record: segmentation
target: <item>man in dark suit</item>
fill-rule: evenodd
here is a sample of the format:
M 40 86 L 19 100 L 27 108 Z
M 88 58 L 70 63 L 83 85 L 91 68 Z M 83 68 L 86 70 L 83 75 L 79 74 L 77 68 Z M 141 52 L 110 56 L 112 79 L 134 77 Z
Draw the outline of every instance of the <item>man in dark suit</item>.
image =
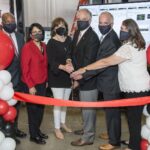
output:
M 97 54 L 99 46 L 99 40 L 97 35 L 90 26 L 92 15 L 90 11 L 86 9 L 82 9 L 77 12 L 77 25 L 78 29 L 75 33 L 73 38 L 72 49 L 72 59 L 74 66 L 75 69 L 80 69 L 78 68 L 83 67 L 95 61 L 96 59 Z M 83 134 L 81 138 L 75 141 L 71 142 L 71 145 L 76 146 L 81 146 L 93 144 L 94 139 L 95 135 L 96 112 L 96 111 L 97 110 L 93 109 L 86 108 L 82 109 L 83 125 Z M 81 101 L 97 101 L 97 98 L 98 92 L 96 88 L 96 78 L 92 78 L 88 81 L 82 80 L 79 81 L 79 96 Z M 78 84 L 76 80 L 74 84 Z
M 102 39 L 97 56 L 97 60 L 110 56 L 117 51 L 121 44 L 116 33 L 115 32 L 112 28 L 113 26 L 113 17 L 110 13 L 106 12 L 105 12 L 101 14 L 99 18 L 99 29 L 102 35 Z M 98 82 L 97 81 L 97 86 L 100 92 L 102 92 L 104 100 L 108 100 L 119 99 L 120 97 L 120 90 L 118 80 L 118 65 L 114 65 L 116 66 L 112 66 L 105 69 L 99 70 L 99 74 L 97 78 Z M 105 144 L 100 146 L 100 149 L 105 150 L 110 150 L 114 148 L 116 146 L 120 146 L 121 126 L 120 108 L 106 108 L 105 111 L 106 116 L 106 120 L 107 130 L 109 138 L 109 144 Z
M 82 68 L 78 73 L 79 74 L 83 74 L 83 78 L 88 80 L 92 77 L 97 75 L 97 87 L 98 89 L 102 94 L 105 101 L 109 100 L 118 99 L 120 98 L 120 90 L 118 80 L 118 67 L 119 66 L 115 65 L 114 66 L 108 67 L 104 69 L 90 71 L 86 70 L 86 67 Z M 102 35 L 101 42 L 97 56 L 97 60 L 110 56 L 117 51 L 121 44 L 114 30 L 112 29 L 113 25 L 113 16 L 108 12 L 102 12 L 99 18 L 99 29 Z M 105 110 L 106 116 L 106 120 L 107 130 L 109 138 L 109 142 L 108 144 L 104 144 L 99 147 L 102 150 L 110 150 L 114 149 L 119 146 L 120 146 L 121 126 L 121 122 L 120 109 L 118 108 L 106 108 Z M 75 74 L 77 75 L 77 72 L 71 75 L 76 79 Z
M 21 49 L 24 43 L 24 38 L 22 34 L 18 32 L 15 32 L 16 26 L 15 18 L 12 14 L 8 12 L 9 13 L 4 13 L 2 16 L 2 24 L 3 30 L 10 38 L 11 39 L 14 46 L 15 51 L 15 55 L 12 62 L 11 63 L 6 69 L 10 72 L 12 78 L 11 82 L 13 83 L 13 87 L 15 91 L 21 91 L 20 86 L 20 54 Z M 16 136 L 21 138 L 26 137 L 26 133 L 23 132 L 18 129 L 18 119 L 20 103 L 19 101 L 15 106 L 17 110 L 17 116 L 14 123 L 15 130 Z M 21 143 L 20 142 L 17 138 L 16 141 L 17 143 Z

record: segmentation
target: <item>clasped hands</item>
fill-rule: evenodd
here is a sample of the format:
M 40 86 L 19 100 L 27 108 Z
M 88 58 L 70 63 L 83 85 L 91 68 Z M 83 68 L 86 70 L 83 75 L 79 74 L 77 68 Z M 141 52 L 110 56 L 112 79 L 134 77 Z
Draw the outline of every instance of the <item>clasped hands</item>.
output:
M 83 68 L 81 68 L 75 71 L 70 74 L 70 77 L 75 80 L 79 80 L 83 78 L 83 74 L 87 71 Z
M 81 68 L 75 71 L 74 70 L 74 69 L 71 59 L 67 59 L 66 62 L 66 64 L 65 65 L 61 65 L 60 64 L 59 69 L 63 70 L 68 73 L 69 73 L 71 78 L 75 80 L 79 80 L 83 78 L 82 74 L 86 72 L 86 69 L 85 68 Z
M 66 62 L 66 64 L 64 65 L 60 64 L 59 66 L 59 70 L 60 69 L 70 74 L 71 73 L 75 70 L 74 69 L 71 59 L 67 59 Z

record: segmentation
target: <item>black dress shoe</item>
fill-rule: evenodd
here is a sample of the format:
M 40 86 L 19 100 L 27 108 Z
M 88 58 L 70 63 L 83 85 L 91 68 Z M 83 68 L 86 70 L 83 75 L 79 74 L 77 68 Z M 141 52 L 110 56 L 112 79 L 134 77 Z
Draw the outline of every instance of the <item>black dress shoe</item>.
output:
M 30 141 L 33 142 L 37 143 L 38 144 L 44 144 L 42 145 L 46 144 L 46 141 L 40 137 L 38 136 L 36 137 L 30 137 Z
M 74 134 L 79 135 L 83 135 L 84 133 L 83 129 L 79 130 L 74 131 Z
M 120 142 L 122 143 L 121 144 L 128 146 L 129 145 L 129 141 L 124 140 Z
M 72 144 L 70 145 L 75 146 L 79 146 L 92 145 L 94 143 L 92 142 L 88 142 L 81 140 L 83 139 L 79 139 L 70 143 Z
M 22 142 L 18 139 L 16 138 L 14 139 L 16 143 L 16 144 L 20 144 Z
M 40 137 L 44 139 L 48 139 L 48 135 L 45 134 L 40 131 L 39 134 Z
M 20 138 L 24 138 L 28 135 L 22 131 L 18 129 L 16 131 L 16 136 Z

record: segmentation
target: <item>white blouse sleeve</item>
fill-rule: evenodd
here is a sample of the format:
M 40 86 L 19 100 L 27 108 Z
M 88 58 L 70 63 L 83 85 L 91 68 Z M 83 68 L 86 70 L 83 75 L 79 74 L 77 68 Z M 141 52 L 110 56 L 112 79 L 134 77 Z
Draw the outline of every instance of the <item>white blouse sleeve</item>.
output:
M 132 58 L 131 45 L 126 45 L 126 44 L 122 46 L 115 52 L 114 56 L 115 55 L 126 59 L 131 59 Z

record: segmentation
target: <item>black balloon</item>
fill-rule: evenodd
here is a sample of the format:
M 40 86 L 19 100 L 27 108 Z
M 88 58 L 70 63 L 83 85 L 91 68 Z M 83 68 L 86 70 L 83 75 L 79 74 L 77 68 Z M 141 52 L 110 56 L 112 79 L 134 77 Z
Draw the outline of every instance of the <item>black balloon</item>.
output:
M 0 130 L 5 126 L 5 122 L 2 116 L 0 116 Z
M 2 131 L 5 135 L 6 137 L 10 137 L 15 138 L 15 132 L 14 123 L 8 122 L 6 122 L 6 123 L 2 129 Z
M 150 115 L 150 104 L 148 104 L 147 107 L 147 111 Z

